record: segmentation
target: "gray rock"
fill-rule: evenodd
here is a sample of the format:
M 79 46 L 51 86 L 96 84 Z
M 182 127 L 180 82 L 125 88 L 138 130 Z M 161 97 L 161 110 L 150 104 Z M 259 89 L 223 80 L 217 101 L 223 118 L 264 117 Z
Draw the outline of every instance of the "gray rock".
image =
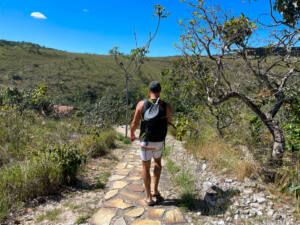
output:
M 253 190 L 249 188 L 245 189 L 243 191 L 244 194 L 248 194 L 248 195 L 253 193 Z
M 263 197 L 259 197 L 256 199 L 258 203 L 263 203 L 267 200 Z
M 274 213 L 274 210 L 270 209 L 269 211 L 268 209 L 267 215 L 268 217 L 272 217 Z
M 202 184 L 202 188 L 205 193 L 212 185 L 212 183 L 207 181 L 206 181 Z

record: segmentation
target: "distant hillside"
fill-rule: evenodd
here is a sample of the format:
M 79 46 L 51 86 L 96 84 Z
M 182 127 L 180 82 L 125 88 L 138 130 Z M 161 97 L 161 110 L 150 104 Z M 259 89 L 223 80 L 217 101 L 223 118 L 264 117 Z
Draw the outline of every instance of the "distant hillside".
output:
M 51 95 L 56 97 L 59 96 L 67 102 L 71 101 L 75 94 L 90 94 L 98 97 L 107 93 L 114 93 L 124 89 L 124 76 L 116 65 L 112 56 L 103 55 L 71 53 L 63 51 L 42 47 L 40 45 L 24 42 L 16 42 L 0 40 L 0 86 L 16 86 L 20 88 L 32 88 L 41 83 L 47 84 Z M 174 57 L 155 57 L 148 58 L 142 68 L 142 72 L 137 76 L 132 78 L 129 85 L 133 88 L 143 85 L 154 79 L 159 80 L 161 70 L 169 67 L 174 59 Z

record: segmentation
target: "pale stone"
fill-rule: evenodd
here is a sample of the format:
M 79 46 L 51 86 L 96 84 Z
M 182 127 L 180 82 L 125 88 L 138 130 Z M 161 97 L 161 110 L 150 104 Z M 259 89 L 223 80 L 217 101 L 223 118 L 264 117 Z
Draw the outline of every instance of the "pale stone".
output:
M 133 176 L 128 179 L 129 180 L 137 181 L 135 180 L 141 180 L 143 178 L 140 176 Z
M 272 209 L 268 211 L 267 214 L 268 217 L 272 217 L 274 213 L 274 209 L 273 211 Z
M 130 170 L 123 170 L 116 172 L 120 175 L 128 176 L 127 175 L 129 174 Z
M 115 167 L 118 169 L 124 169 L 126 167 L 127 163 L 120 163 Z
M 212 185 L 212 183 L 210 182 L 205 181 L 202 185 L 202 188 L 205 193 Z
M 130 224 L 133 225 L 161 225 L 161 222 L 160 221 L 145 219 L 141 220 L 134 221 L 133 223 Z
M 136 184 L 132 184 L 127 187 L 127 188 L 132 191 L 137 192 L 144 192 L 144 187 L 141 185 Z
M 161 209 L 157 208 L 158 209 L 149 209 L 148 214 L 150 215 L 148 216 L 159 218 L 161 218 L 163 214 L 165 211 L 165 209 Z
M 172 210 L 171 210 L 166 213 L 165 220 L 168 223 L 181 223 L 185 221 L 182 214 L 179 209 L 174 209 Z
M 147 202 L 144 200 L 138 200 L 138 204 L 141 206 L 145 206 L 143 207 L 147 206 Z
M 117 181 L 113 183 L 113 188 L 118 189 L 120 189 L 126 186 L 128 183 L 123 181 Z
M 136 200 L 140 200 L 141 198 L 141 196 L 134 194 L 124 191 L 123 190 L 120 194 L 131 199 Z
M 92 221 L 92 223 L 95 225 L 109 225 L 112 219 L 115 215 L 116 214 L 116 210 L 109 209 L 103 208 L 102 208 L 93 216 Z
M 122 217 L 118 219 L 114 222 L 114 224 L 112 225 L 126 225 L 126 223 L 123 217 Z
M 129 164 L 129 166 L 128 164 L 126 168 L 129 168 L 130 169 L 134 167 L 133 165 Z
M 115 196 L 118 192 L 118 190 L 112 190 L 106 193 L 104 198 L 106 199 L 104 200 L 107 200 Z
M 125 202 L 124 201 L 123 199 L 117 198 L 118 199 L 113 199 L 104 203 L 105 206 L 110 207 L 124 209 L 131 207 L 132 207 L 132 205 Z
M 246 194 L 252 194 L 253 192 L 253 190 L 251 189 L 245 189 L 242 191 Z
M 133 209 L 125 213 L 125 215 L 131 217 L 135 217 L 133 218 L 141 216 L 144 212 L 144 208 L 136 208 L 134 209 Z
M 125 176 L 121 175 L 112 175 L 109 179 L 109 181 L 114 181 L 123 179 Z

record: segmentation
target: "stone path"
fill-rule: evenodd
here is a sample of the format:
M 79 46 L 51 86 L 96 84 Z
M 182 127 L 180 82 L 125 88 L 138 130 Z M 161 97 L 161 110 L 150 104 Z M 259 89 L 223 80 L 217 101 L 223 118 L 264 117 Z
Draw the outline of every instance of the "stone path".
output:
M 142 171 L 141 163 L 138 150 L 138 143 L 136 140 L 120 161 L 109 180 L 104 198 L 105 198 L 101 207 L 92 217 L 90 222 L 94 225 L 153 225 L 176 224 L 188 224 L 184 216 L 176 205 L 175 193 L 171 193 L 169 192 L 171 185 L 170 181 L 166 172 L 163 170 L 159 186 L 159 190 L 165 198 L 165 201 L 159 205 L 156 205 L 152 207 L 147 206 L 145 199 L 145 195 L 143 183 L 141 175 Z

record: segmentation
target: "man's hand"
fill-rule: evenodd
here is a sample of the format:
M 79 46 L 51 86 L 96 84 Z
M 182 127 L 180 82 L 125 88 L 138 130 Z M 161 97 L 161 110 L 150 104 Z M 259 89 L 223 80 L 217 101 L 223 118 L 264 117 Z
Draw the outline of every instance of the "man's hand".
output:
M 131 133 L 131 137 L 130 138 L 132 142 L 136 139 L 134 138 L 136 138 L 134 133 Z

